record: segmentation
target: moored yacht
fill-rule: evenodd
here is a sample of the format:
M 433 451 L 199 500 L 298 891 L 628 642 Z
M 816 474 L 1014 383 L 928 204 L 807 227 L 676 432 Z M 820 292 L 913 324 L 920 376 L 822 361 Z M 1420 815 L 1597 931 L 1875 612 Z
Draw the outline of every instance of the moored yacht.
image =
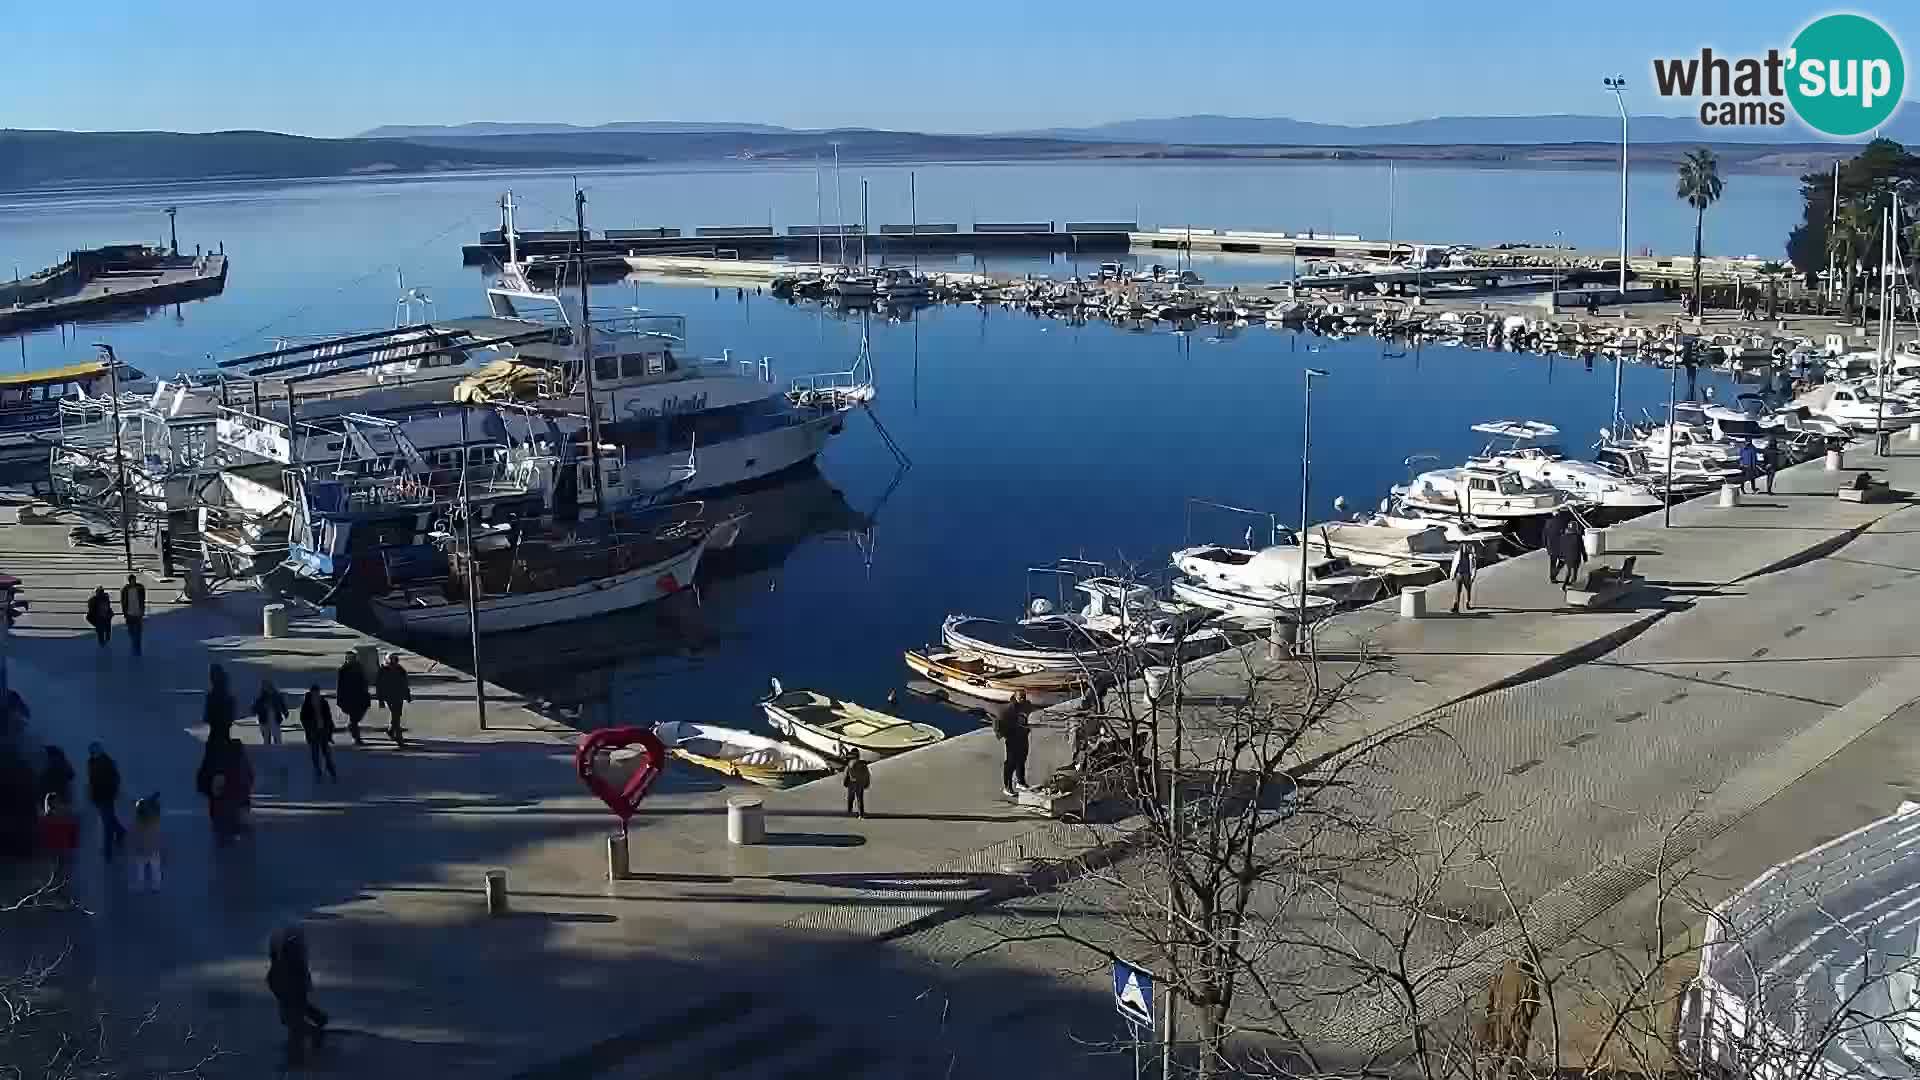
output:
M 1591 507 L 1585 515 L 1596 524 L 1630 518 L 1662 506 L 1662 498 L 1646 485 L 1621 476 L 1596 464 L 1568 458 L 1557 444 L 1547 441 L 1559 435 L 1558 427 L 1538 421 L 1494 421 L 1474 425 L 1472 430 L 1512 441 L 1504 450 L 1491 443 L 1473 462 L 1510 470 L 1529 480 L 1558 490 Z
M 1392 488 L 1393 497 L 1404 506 L 1421 513 L 1460 519 L 1484 528 L 1500 528 L 1515 532 L 1524 542 L 1537 543 L 1540 528 L 1554 512 L 1573 505 L 1575 500 L 1558 489 L 1526 479 L 1511 469 L 1471 462 L 1460 467 L 1430 470 L 1417 475 L 1407 484 Z M 1408 465 L 1422 458 L 1408 458 Z
M 1361 605 L 1378 598 L 1385 588 L 1382 576 L 1356 568 L 1346 557 L 1291 543 L 1253 550 L 1215 545 L 1203 545 L 1177 550 L 1172 555 L 1173 565 L 1189 580 L 1217 590 L 1265 597 L 1271 592 L 1291 593 L 1299 591 L 1304 578 L 1307 593 L 1326 597 L 1340 604 Z

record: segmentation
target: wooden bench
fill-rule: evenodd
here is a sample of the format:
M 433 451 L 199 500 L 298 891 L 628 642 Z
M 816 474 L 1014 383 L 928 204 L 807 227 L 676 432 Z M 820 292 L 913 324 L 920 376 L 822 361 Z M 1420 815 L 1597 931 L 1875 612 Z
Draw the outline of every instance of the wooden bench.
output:
M 1630 556 L 1617 568 L 1599 566 L 1590 571 L 1579 587 L 1566 589 L 1565 596 L 1569 606 L 1583 608 L 1603 607 L 1622 597 L 1644 583 L 1645 578 L 1634 573 L 1638 556 Z

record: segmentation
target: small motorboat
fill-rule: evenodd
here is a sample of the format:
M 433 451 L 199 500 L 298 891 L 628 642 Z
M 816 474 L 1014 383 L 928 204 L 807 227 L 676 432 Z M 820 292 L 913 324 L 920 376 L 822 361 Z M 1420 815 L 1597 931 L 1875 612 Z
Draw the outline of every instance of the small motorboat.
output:
M 1059 616 L 1031 618 L 1016 623 L 964 615 L 949 615 L 942 625 L 942 642 L 951 649 L 983 657 L 1027 671 L 1044 670 L 1079 670 L 1119 659 L 1130 651 L 1125 643 L 1107 633 Z
M 905 663 L 913 671 L 937 686 L 986 701 L 1001 703 L 1011 702 L 1017 694 L 1025 694 L 1029 702 L 1038 705 L 1051 704 L 1083 692 L 1088 682 L 1082 673 L 1075 671 L 1050 671 L 1026 672 L 1009 664 L 955 650 L 929 646 L 921 651 L 909 650 L 904 655 Z
M 788 787 L 823 777 L 839 768 L 836 762 L 812 750 L 742 730 L 691 722 L 664 721 L 654 724 L 654 731 L 673 755 L 693 764 L 769 787 Z
M 774 729 L 787 737 L 832 758 L 843 758 L 849 751 L 858 753 L 863 760 L 873 761 L 943 741 L 945 733 L 932 725 L 908 721 L 809 689 L 785 691 L 777 679 L 772 682 L 772 695 L 762 702 L 762 708 Z
M 1309 593 L 1302 599 L 1296 592 L 1274 588 L 1221 588 L 1193 578 L 1178 577 L 1170 585 L 1175 596 L 1187 602 L 1215 610 L 1230 618 L 1263 627 L 1276 621 L 1299 622 L 1303 612 L 1308 623 L 1333 615 L 1340 603 L 1331 597 Z

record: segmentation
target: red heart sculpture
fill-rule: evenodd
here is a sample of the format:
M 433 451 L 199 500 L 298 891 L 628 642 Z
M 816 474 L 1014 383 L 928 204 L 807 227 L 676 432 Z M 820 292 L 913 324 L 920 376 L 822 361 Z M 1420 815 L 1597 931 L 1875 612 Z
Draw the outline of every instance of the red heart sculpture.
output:
M 587 788 L 604 802 L 621 821 L 624 829 L 650 788 L 663 772 L 669 756 L 666 747 L 650 727 L 622 727 L 595 731 L 581 737 L 576 752 L 576 765 L 580 778 Z M 644 762 L 617 788 L 594 770 L 595 758 L 600 754 L 628 746 L 639 746 L 644 753 Z

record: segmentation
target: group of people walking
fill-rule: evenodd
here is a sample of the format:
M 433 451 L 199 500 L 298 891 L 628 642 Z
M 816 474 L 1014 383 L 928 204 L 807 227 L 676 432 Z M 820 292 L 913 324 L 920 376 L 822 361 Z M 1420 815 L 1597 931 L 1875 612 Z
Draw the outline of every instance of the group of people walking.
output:
M 146 606 L 146 589 L 136 574 L 128 573 L 126 584 L 120 588 L 121 605 L 119 611 L 125 625 L 132 655 L 141 656 L 142 652 Z M 115 612 L 112 600 L 104 586 L 98 586 L 89 598 L 86 609 L 86 621 L 94 630 L 99 647 L 106 648 L 110 643 Z
M 307 746 L 315 780 L 338 780 L 332 744 L 338 730 L 334 716 L 335 705 L 346 718 L 347 733 L 356 746 L 366 745 L 360 725 L 376 700 L 389 711 L 388 736 L 397 747 L 406 747 L 403 719 L 405 704 L 411 700 L 410 678 L 397 653 L 391 653 L 379 668 L 370 684 L 358 655 L 349 652 L 335 673 L 334 700 L 330 704 L 319 682 L 315 680 L 301 698 L 298 720 Z M 263 679 L 252 706 L 266 746 L 282 745 L 281 729 L 291 712 L 286 698 L 270 679 Z

